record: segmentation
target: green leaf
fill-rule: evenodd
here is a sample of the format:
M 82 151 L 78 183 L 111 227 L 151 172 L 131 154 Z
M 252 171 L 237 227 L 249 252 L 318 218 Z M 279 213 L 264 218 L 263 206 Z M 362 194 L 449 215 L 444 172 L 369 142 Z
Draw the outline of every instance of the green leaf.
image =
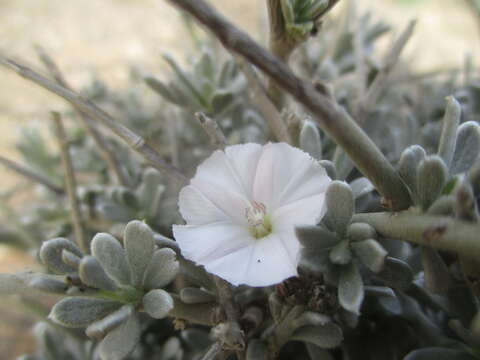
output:
M 352 253 L 350 249 L 350 245 L 348 240 L 343 240 L 332 248 L 329 254 L 330 261 L 335 264 L 344 265 L 348 264 L 351 261 L 352 257 Z
M 452 161 L 449 174 L 454 175 L 465 172 L 473 165 L 478 158 L 480 153 L 480 126 L 476 123 L 472 121 L 468 121 L 459 126 L 457 133 L 457 138 L 456 149 Z
M 172 281 L 178 273 L 179 269 L 179 263 L 176 259 L 176 253 L 172 249 L 166 248 L 156 250 L 145 272 L 143 284 L 145 289 L 155 289 L 164 287 Z
M 85 332 L 87 336 L 93 339 L 103 339 L 106 335 L 110 331 L 117 327 L 129 318 L 135 311 L 133 306 L 129 304 L 123 306 L 118 310 L 114 312 L 99 320 L 92 323 L 86 328 Z
M 109 332 L 107 336 L 103 339 L 99 346 L 99 352 L 102 360 L 121 360 L 128 356 L 134 349 L 140 339 L 141 331 L 140 322 L 137 313 L 133 312 L 127 320 L 113 330 Z
M 353 223 L 348 226 L 347 233 L 347 237 L 352 241 L 360 241 L 370 239 L 375 239 L 377 236 L 375 229 L 370 225 L 366 223 Z
M 100 263 L 95 257 L 91 256 L 86 256 L 82 258 L 79 268 L 79 275 L 83 283 L 89 286 L 99 289 L 111 291 L 115 291 L 117 287 L 113 281 L 113 280 L 109 278 L 105 271 L 102 267 Z
M 461 114 L 461 107 L 457 100 L 452 96 L 448 96 L 446 99 L 447 104 L 445 114 L 443 120 L 443 126 L 440 140 L 438 150 L 438 154 L 444 161 L 447 167 L 449 167 L 453 158 L 455 150 L 457 138 L 457 129 L 460 122 Z
M 300 132 L 300 138 L 299 142 L 300 144 L 300 148 L 306 152 L 315 159 L 320 160 L 322 159 L 322 145 L 319 131 L 317 127 L 313 122 L 309 120 L 305 120 L 302 128 Z
M 98 233 L 93 239 L 91 243 L 91 252 L 99 262 L 109 277 L 116 281 L 118 283 L 124 285 L 130 284 L 130 271 L 127 262 L 125 252 L 119 241 L 109 234 L 105 233 Z
M 143 306 L 145 311 L 152 317 L 157 319 L 161 319 L 167 316 L 170 311 L 174 306 L 174 302 L 172 298 L 169 293 L 161 289 L 155 289 L 147 293 L 143 298 Z
M 400 175 L 410 190 L 412 194 L 413 199 L 416 200 L 417 181 L 416 178 L 417 170 L 418 166 L 422 160 L 426 157 L 426 152 L 421 146 L 417 145 L 412 145 L 403 151 L 400 158 L 398 171 Z
M 76 271 L 75 268 L 65 263 L 62 258 L 62 253 L 64 249 L 67 250 L 80 257 L 84 256 L 83 255 L 80 249 L 71 241 L 65 238 L 54 238 L 56 239 L 49 240 L 43 243 L 40 249 L 39 256 L 42 262 L 52 271 L 58 274 L 66 274 L 71 273 Z
M 59 294 L 63 294 L 67 291 L 68 287 L 64 280 L 62 276 L 57 276 L 45 274 L 35 274 L 28 283 L 28 286 L 36 290 L 43 291 L 43 292 Z
M 27 289 L 27 287 L 23 278 L 14 274 L 0 274 L 0 295 L 9 295 L 21 293 Z
M 443 160 L 438 155 L 433 155 L 425 158 L 418 166 L 416 179 L 417 183 L 417 191 L 418 201 L 423 210 L 426 211 L 441 194 L 447 180 L 448 170 Z
M 293 340 L 302 341 L 313 344 L 321 348 L 326 349 L 331 349 L 336 347 L 340 345 L 343 340 L 343 333 L 340 327 L 332 322 L 330 322 L 322 326 L 306 326 L 296 330 L 291 338 Z
M 132 284 L 136 287 L 141 287 L 143 284 L 143 280 L 145 272 L 152 258 L 154 251 L 154 239 L 152 230 L 144 223 L 137 220 L 129 222 L 126 226 L 124 236 L 124 245 L 126 252 L 127 261 L 130 269 L 132 280 Z
M 334 181 L 329 184 L 326 194 L 327 214 L 328 219 L 333 225 L 334 229 L 340 236 L 344 236 L 346 233 L 347 227 L 350 222 L 354 212 L 354 202 L 353 193 L 350 187 L 347 183 L 339 181 Z
M 378 275 L 383 281 L 386 285 L 396 289 L 403 290 L 409 287 L 412 282 L 414 277 L 413 272 L 409 265 L 402 260 L 390 257 L 386 257 L 385 264 L 384 268 Z
M 121 303 L 113 301 L 94 298 L 82 297 L 69 297 L 61 300 L 55 304 L 50 313 L 49 318 L 58 324 L 67 327 L 71 327 L 75 328 L 84 327 L 116 310 L 122 306 Z
M 375 240 L 371 239 L 367 239 L 359 242 L 352 243 L 352 248 L 356 255 L 362 262 L 362 263 L 372 271 L 376 273 L 380 272 L 383 269 L 387 255 L 387 252 L 380 243 Z
M 160 95 L 166 100 L 174 104 L 180 105 L 179 104 L 178 99 L 176 98 L 174 94 L 171 93 L 168 86 L 164 84 L 160 80 L 156 78 L 151 76 L 147 76 L 144 80 L 147 85 L 156 92 Z
M 338 296 L 340 305 L 345 309 L 358 315 L 362 304 L 364 296 L 364 290 L 362 278 L 359 272 L 357 267 L 354 263 L 350 263 L 350 264 L 342 268 L 340 274 L 338 290 Z
M 325 251 L 333 247 L 338 244 L 340 240 L 335 234 L 324 228 L 320 226 L 301 226 L 295 228 L 295 233 L 298 239 L 302 246 L 309 249 L 317 251 Z

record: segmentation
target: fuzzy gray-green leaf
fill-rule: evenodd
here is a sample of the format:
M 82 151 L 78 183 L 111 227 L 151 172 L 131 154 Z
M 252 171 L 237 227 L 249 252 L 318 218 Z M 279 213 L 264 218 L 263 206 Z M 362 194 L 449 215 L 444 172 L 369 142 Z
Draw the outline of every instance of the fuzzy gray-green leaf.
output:
M 350 249 L 350 245 L 348 240 L 343 240 L 332 248 L 330 251 L 329 255 L 330 261 L 335 264 L 344 265 L 348 264 L 351 261 L 352 257 L 352 253 Z
M 115 291 L 117 287 L 112 279 L 108 276 L 98 260 L 93 256 L 86 256 L 81 259 L 79 270 L 79 275 L 83 283 L 89 286 L 99 289 L 111 291 Z
M 390 257 L 387 257 L 385 261 L 385 265 L 382 271 L 378 275 L 385 283 L 387 285 L 391 287 L 396 289 L 403 290 L 409 287 L 412 282 L 414 277 L 413 272 L 409 265 L 402 260 Z
M 117 327 L 124 322 L 127 318 L 131 316 L 135 310 L 132 305 L 124 305 L 118 310 L 114 312 L 99 320 L 92 323 L 86 328 L 85 332 L 87 336 L 93 339 L 103 339 L 107 333 Z
M 320 160 L 322 159 L 322 145 L 319 131 L 316 125 L 311 120 L 306 120 L 304 123 L 302 128 L 300 132 L 300 148 L 306 152 L 315 159 Z
M 56 239 L 49 240 L 43 243 L 40 249 L 39 256 L 43 263 L 52 271 L 58 274 L 66 274 L 77 271 L 75 268 L 65 263 L 62 258 L 62 253 L 64 249 L 65 249 L 80 257 L 84 256 L 83 255 L 80 249 L 71 241 L 65 238 L 54 238 Z
M 375 229 L 370 225 L 366 223 L 353 223 L 348 226 L 347 233 L 347 237 L 352 241 L 360 241 L 370 239 L 375 239 L 377 236 Z
M 74 327 L 72 328 L 84 327 L 116 310 L 121 307 L 121 303 L 114 301 L 84 297 L 69 297 L 61 300 L 55 304 L 50 313 L 49 318 L 58 324 L 67 327 Z
M 65 293 L 69 286 L 63 281 L 63 277 L 45 274 L 35 274 L 28 283 L 29 287 L 43 292 L 61 294 Z
M 419 204 L 425 212 L 441 194 L 443 188 L 446 183 L 448 174 L 448 170 L 443 160 L 438 155 L 433 155 L 425 158 L 418 166 L 416 179 L 417 183 L 417 195 Z
M 333 233 L 326 229 L 320 226 L 301 226 L 294 229 L 298 239 L 302 246 L 306 248 L 314 250 L 323 251 L 332 247 L 336 245 L 339 241 L 338 237 Z
M 334 163 L 328 160 L 320 160 L 319 162 L 322 167 L 324 167 L 327 174 L 330 178 L 331 179 L 333 180 L 337 179 L 336 171 Z
M 127 262 L 125 252 L 119 241 L 109 234 L 105 233 L 98 233 L 93 239 L 91 243 L 91 250 L 93 255 L 94 255 L 110 278 L 123 285 L 127 285 L 130 284 L 130 271 Z
M 480 126 L 476 123 L 472 121 L 468 121 L 459 126 L 457 133 L 457 138 L 456 149 L 451 163 L 450 172 L 451 175 L 466 172 L 475 162 L 478 158 L 480 151 Z
M 350 222 L 354 212 L 354 202 L 353 193 L 350 187 L 347 183 L 339 181 L 333 181 L 328 187 L 326 194 L 327 214 L 329 220 L 333 225 L 335 231 L 341 236 L 345 235 L 347 227 Z
M 132 280 L 132 284 L 137 287 L 142 286 L 144 274 L 152 258 L 154 250 L 154 239 L 152 230 L 144 223 L 137 220 L 135 220 L 128 223 L 125 229 L 124 240 L 124 244 L 126 252 L 127 260 L 130 269 Z
M 164 318 L 174 307 L 174 303 L 172 298 L 169 293 L 161 289 L 155 289 L 147 293 L 143 298 L 143 306 L 145 311 L 152 317 L 158 319 Z
M 99 352 L 102 360 L 121 360 L 128 356 L 134 349 L 140 339 L 141 331 L 140 323 L 137 312 L 133 312 L 127 320 L 113 330 L 109 332 L 99 345 Z
M 345 309 L 359 315 L 360 308 L 362 304 L 364 296 L 364 292 L 363 281 L 361 276 L 357 267 L 354 263 L 350 263 L 349 265 L 345 266 L 341 269 L 338 288 L 338 296 L 340 305 Z
M 418 166 L 422 160 L 426 157 L 426 152 L 421 146 L 417 145 L 412 145 L 403 151 L 400 158 L 398 171 L 400 175 L 408 187 L 411 191 L 413 199 L 416 199 L 416 195 L 417 183 L 416 178 L 417 170 Z
M 21 293 L 27 289 L 26 282 L 22 277 L 15 274 L 0 274 L 0 295 L 9 295 Z
M 172 249 L 166 248 L 156 250 L 145 272 L 143 285 L 145 289 L 151 289 L 162 288 L 171 282 L 176 276 L 179 270 L 179 263 L 176 259 L 176 253 Z
M 293 340 L 304 341 L 308 343 L 311 343 L 321 348 L 326 349 L 331 349 L 336 347 L 340 345 L 343 340 L 343 333 L 340 327 L 334 323 L 330 322 L 322 326 L 306 326 L 296 330 L 291 338 Z
M 380 272 L 383 268 L 385 263 L 387 252 L 380 243 L 373 239 L 369 239 L 353 243 L 352 244 L 352 248 L 356 255 L 362 262 L 362 263 L 372 271 L 376 273 Z
M 370 180 L 364 177 L 361 177 L 354 180 L 349 184 L 352 190 L 354 198 L 356 199 L 362 197 L 362 196 L 367 194 L 375 189 L 373 185 Z
M 443 120 L 443 127 L 438 149 L 438 154 L 444 161 L 448 168 L 452 161 L 455 150 L 457 138 L 457 129 L 460 122 L 461 114 L 461 107 L 457 100 L 452 96 L 446 98 L 447 104 L 445 114 Z

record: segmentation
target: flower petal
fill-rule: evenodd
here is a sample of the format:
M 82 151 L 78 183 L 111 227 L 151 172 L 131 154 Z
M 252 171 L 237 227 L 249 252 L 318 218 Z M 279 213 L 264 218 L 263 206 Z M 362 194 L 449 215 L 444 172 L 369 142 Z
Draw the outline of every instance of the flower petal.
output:
M 293 258 L 297 255 L 289 254 L 281 238 L 276 235 L 270 235 L 264 238 L 253 240 L 249 246 L 227 255 L 209 263 L 205 267 L 208 271 L 221 277 L 234 285 L 239 285 L 243 284 L 256 287 L 268 286 L 276 284 L 290 277 L 297 275 L 296 262 Z M 290 240 L 294 244 L 298 242 L 293 235 Z
M 201 265 L 206 265 L 210 262 L 249 246 L 253 243 L 253 239 L 248 230 L 248 228 L 236 225 L 231 222 L 222 221 L 205 225 L 173 225 L 173 230 L 174 236 L 180 247 L 183 256 Z
M 294 246 L 299 247 L 298 242 L 294 236 L 289 237 L 285 234 L 281 237 L 276 234 L 271 234 L 268 236 L 257 240 L 251 253 L 244 279 L 240 282 L 252 286 L 268 286 L 276 284 L 292 276 L 297 276 L 297 263 L 296 258 L 298 254 L 298 249 L 295 253 L 291 253 L 284 244 L 288 242 Z M 247 262 L 247 259 L 239 259 L 239 261 Z
M 253 200 L 253 186 L 259 160 L 264 148 L 261 145 L 252 143 L 247 144 L 243 144 L 230 146 L 225 149 L 225 153 L 229 160 L 233 169 L 242 183 L 244 189 L 249 200 Z
M 306 197 L 325 192 L 328 184 L 330 180 L 324 168 L 319 163 L 306 153 L 296 148 L 294 148 L 284 143 L 271 143 L 264 146 L 264 150 L 258 162 L 257 170 L 254 185 L 254 199 L 265 204 L 267 207 L 268 211 L 272 211 L 282 205 L 299 200 Z
M 227 221 L 230 217 L 230 216 L 206 197 L 196 188 L 192 185 L 188 185 L 182 189 L 179 195 L 179 207 L 181 215 L 186 222 L 191 225 L 202 225 L 202 224 L 220 221 Z
M 321 193 L 280 206 L 272 215 L 272 219 L 273 231 L 276 233 L 288 231 L 294 231 L 294 227 L 302 225 L 315 225 L 320 221 L 327 211 L 325 200 L 325 193 Z
M 240 223 L 245 223 L 244 211 L 248 207 L 249 203 L 246 191 L 241 180 L 236 172 L 233 168 L 224 152 L 220 151 L 216 151 L 198 167 L 196 174 L 191 181 L 191 185 L 197 189 L 214 205 L 223 212 L 236 221 Z

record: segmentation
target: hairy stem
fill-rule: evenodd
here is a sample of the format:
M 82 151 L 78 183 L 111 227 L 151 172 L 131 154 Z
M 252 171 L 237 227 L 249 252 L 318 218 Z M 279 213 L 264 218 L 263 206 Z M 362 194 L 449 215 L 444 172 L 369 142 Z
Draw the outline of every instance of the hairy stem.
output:
M 4 165 L 7 168 L 15 172 L 32 181 L 42 185 L 51 191 L 59 195 L 64 195 L 64 190 L 60 187 L 53 183 L 48 179 L 43 176 L 32 171 L 19 164 L 0 155 L 0 164 Z
M 382 236 L 415 243 L 421 245 L 430 247 L 441 250 L 453 251 L 463 256 L 476 259 L 480 258 L 480 242 L 478 238 L 480 231 L 480 225 L 478 224 L 459 220 L 448 217 L 427 215 L 407 211 L 398 213 L 367 213 L 354 215 L 353 222 L 366 222 L 374 227 L 378 233 Z
M 65 184 L 70 206 L 70 214 L 74 232 L 75 240 L 84 253 L 89 253 L 89 245 L 86 239 L 80 205 L 77 195 L 77 184 L 74 170 L 69 150 L 69 146 L 62 119 L 59 113 L 53 112 L 52 114 L 52 118 L 58 143 L 60 148 L 62 165 L 65 173 Z
M 260 46 L 244 32 L 237 28 L 214 10 L 202 0 L 168 0 L 174 5 L 188 12 L 211 31 L 223 44 L 229 50 L 242 56 L 277 82 L 281 88 L 291 94 L 294 98 L 311 112 L 321 128 L 341 146 L 364 175 L 369 178 L 385 199 L 385 203 L 395 210 L 406 209 L 410 204 L 410 198 L 407 188 L 393 168 L 378 148 L 341 106 L 323 94 L 318 92 L 312 84 L 302 80 L 293 74 L 289 67 L 275 56 Z
M 287 127 L 282 118 L 280 112 L 279 112 L 264 88 L 251 65 L 241 58 L 237 57 L 237 63 L 244 74 L 247 80 L 249 87 L 251 101 L 260 112 L 268 124 L 273 134 L 277 140 L 292 144 L 292 140 Z
M 102 156 L 111 170 L 113 174 L 115 174 L 119 183 L 123 186 L 128 187 L 131 185 L 129 180 L 125 172 L 120 163 L 114 154 L 109 143 L 98 130 L 94 121 L 78 108 L 80 107 L 74 105 L 74 108 L 77 112 L 83 124 L 91 136 L 98 147 Z M 56 63 L 53 60 L 42 47 L 37 47 L 37 52 L 41 61 L 42 61 L 52 77 L 57 83 L 67 89 L 72 90 Z
M 5 57 L 0 54 L 0 64 L 49 91 L 61 97 L 84 113 L 89 117 L 96 120 L 109 129 L 120 138 L 131 148 L 145 158 L 152 166 L 160 171 L 164 171 L 169 175 L 182 182 L 186 182 L 188 180 L 177 168 L 166 162 L 156 150 L 146 143 L 145 139 L 140 136 L 121 124 L 104 111 L 91 102 L 80 95 L 55 83 L 25 66 Z

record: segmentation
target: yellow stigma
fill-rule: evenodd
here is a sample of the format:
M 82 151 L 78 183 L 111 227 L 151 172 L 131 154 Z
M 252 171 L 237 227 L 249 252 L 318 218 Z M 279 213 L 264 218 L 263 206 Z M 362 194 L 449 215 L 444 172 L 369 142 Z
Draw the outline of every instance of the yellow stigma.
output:
M 266 211 L 266 206 L 262 203 L 252 201 L 251 206 L 245 209 L 245 214 L 246 218 L 250 226 L 249 229 L 252 235 L 253 236 L 258 239 L 262 238 L 268 235 L 272 232 L 272 226 L 270 218 Z

